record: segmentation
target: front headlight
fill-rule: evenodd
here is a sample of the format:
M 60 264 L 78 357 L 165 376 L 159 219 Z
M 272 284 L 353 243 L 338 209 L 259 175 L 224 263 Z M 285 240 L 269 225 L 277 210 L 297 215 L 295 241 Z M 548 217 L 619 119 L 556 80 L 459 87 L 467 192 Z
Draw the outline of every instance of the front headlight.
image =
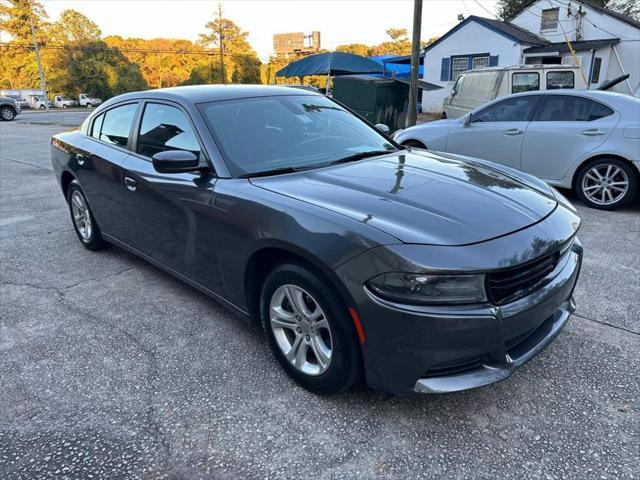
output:
M 393 272 L 379 275 L 368 281 L 367 286 L 372 292 L 384 299 L 398 303 L 427 305 L 432 304 L 462 304 L 483 302 L 487 300 L 484 285 L 484 275 L 446 275 Z

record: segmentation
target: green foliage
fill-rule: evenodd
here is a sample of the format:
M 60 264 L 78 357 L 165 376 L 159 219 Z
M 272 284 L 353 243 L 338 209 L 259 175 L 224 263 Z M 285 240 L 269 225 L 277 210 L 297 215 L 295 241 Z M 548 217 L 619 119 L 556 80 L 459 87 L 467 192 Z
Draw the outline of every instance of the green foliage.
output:
M 224 57 L 224 81 L 236 83 L 259 83 L 261 78 L 260 67 L 260 62 L 247 40 L 248 34 L 232 21 L 224 18 L 217 18 L 206 23 L 207 32 L 200 35 L 200 42 L 206 48 L 214 48 L 217 54 L 223 49 Z M 221 73 L 218 81 L 223 79 Z M 218 63 L 220 57 L 216 54 Z

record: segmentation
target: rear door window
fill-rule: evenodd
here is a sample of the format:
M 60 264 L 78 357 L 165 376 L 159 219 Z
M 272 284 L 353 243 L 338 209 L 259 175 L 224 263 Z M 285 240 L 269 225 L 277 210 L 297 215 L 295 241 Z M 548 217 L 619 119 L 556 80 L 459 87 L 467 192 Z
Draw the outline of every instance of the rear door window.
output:
M 533 114 L 538 103 L 539 99 L 539 95 L 527 95 L 507 99 L 494 104 L 473 115 L 472 122 L 503 122 L 530 121 Z
M 547 72 L 547 90 L 562 89 L 573 89 L 575 85 L 575 79 L 574 72 L 570 71 L 556 71 L 552 72 Z
M 607 106 L 589 99 L 582 97 L 563 95 L 549 95 L 546 96 L 538 117 L 537 121 L 580 122 L 584 122 L 596 120 L 610 115 L 615 112 Z
M 518 93 L 532 91 L 536 91 L 540 90 L 540 77 L 539 73 L 535 72 L 522 72 L 518 73 L 512 73 L 512 93 Z
M 138 107 L 138 103 L 133 103 L 114 108 L 105 112 L 99 137 L 101 141 L 116 145 L 125 148 L 127 147 L 132 124 Z

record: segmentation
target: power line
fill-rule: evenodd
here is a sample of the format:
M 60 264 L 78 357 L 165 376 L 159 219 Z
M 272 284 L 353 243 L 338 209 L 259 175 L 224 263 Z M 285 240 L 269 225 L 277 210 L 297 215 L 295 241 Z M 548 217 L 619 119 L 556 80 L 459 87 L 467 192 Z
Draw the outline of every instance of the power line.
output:
M 496 17 L 495 13 L 490 12 L 487 8 L 482 5 L 478 0 L 473 0 L 473 1 L 492 17 L 495 19 Z

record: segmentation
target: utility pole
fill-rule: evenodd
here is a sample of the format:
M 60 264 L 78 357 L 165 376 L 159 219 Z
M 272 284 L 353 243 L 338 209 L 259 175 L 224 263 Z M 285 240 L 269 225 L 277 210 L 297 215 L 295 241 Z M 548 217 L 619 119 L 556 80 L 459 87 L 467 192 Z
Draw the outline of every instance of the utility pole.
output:
M 419 71 L 420 49 L 421 22 L 422 12 L 422 0 L 414 0 L 414 10 L 413 25 L 412 40 L 411 59 L 410 82 L 409 101 L 408 110 L 405 123 L 406 127 L 410 127 L 416 124 L 417 115 L 416 111 L 416 107 L 418 95 L 418 77 Z
M 220 60 L 220 64 L 222 83 L 226 85 L 226 79 L 224 61 L 224 38 L 222 18 L 222 9 L 221 0 L 218 0 L 218 28 L 219 40 Z
M 44 97 L 44 104 L 46 109 L 49 110 L 49 105 L 47 95 L 46 85 L 42 66 L 36 34 L 33 19 L 33 12 L 30 16 L 30 23 L 32 36 L 36 57 L 41 85 L 41 89 L 43 93 Z

